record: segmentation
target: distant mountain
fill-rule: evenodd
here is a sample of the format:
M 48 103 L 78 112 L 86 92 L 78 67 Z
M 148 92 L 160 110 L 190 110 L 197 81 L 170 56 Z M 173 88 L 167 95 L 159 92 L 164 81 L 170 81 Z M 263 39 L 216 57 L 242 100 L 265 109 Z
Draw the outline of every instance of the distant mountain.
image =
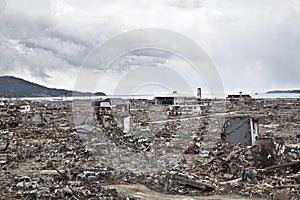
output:
M 63 89 L 49 88 L 46 87 L 35 83 L 30 82 L 20 78 L 18 78 L 11 76 L 1 76 L 0 79 L 0 98 L 2 97 L 9 98 L 30 97 L 54 97 L 69 96 L 73 96 L 73 91 Z M 93 95 L 92 93 L 87 93 L 77 92 L 75 91 L 74 93 L 76 96 Z M 96 95 L 99 96 L 103 96 L 106 94 L 101 92 L 97 92 Z
M 290 93 L 299 94 L 300 92 L 300 90 L 275 90 L 273 91 L 268 91 L 267 94 L 271 94 L 282 93 Z

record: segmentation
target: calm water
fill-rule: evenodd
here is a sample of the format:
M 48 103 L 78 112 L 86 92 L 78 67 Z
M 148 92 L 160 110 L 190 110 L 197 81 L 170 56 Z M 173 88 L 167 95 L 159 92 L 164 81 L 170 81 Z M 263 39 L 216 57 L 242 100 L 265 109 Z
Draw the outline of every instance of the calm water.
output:
M 155 95 L 154 95 L 148 94 L 150 95 L 115 95 L 99 96 L 95 97 L 91 96 L 77 97 L 31 97 L 19 98 L 23 100 L 27 100 L 50 101 L 62 101 L 77 99 L 89 100 L 93 99 L 110 98 L 120 98 L 127 99 L 131 98 L 136 99 L 153 99 Z M 259 99 L 263 98 L 265 99 L 288 98 L 300 98 L 300 94 L 289 93 L 275 94 L 257 93 L 259 94 L 250 94 L 252 98 Z M 202 94 L 202 97 L 205 98 L 210 98 L 208 94 Z

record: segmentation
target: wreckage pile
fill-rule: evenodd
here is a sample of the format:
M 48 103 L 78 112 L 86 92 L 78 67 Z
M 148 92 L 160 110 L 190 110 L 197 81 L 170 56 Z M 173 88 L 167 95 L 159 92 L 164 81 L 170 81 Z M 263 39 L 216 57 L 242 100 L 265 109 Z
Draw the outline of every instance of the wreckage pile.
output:
M 267 198 L 282 199 L 282 195 L 287 196 L 286 199 L 299 199 L 300 192 L 299 187 L 300 176 L 299 172 L 300 168 L 300 161 L 285 162 L 283 158 L 279 156 L 275 149 L 269 149 L 263 146 L 258 145 L 251 148 L 246 148 L 238 145 L 232 146 L 220 142 L 216 149 L 210 152 L 209 158 L 202 158 L 197 154 L 183 156 L 179 162 L 164 169 L 151 173 L 137 173 L 139 174 L 129 173 L 121 176 L 124 183 L 138 183 L 143 184 L 156 191 L 171 194 L 191 195 L 234 194 L 238 194 L 242 196 Z M 261 162 L 261 159 L 268 155 L 273 155 L 266 159 L 267 162 Z
M 102 186 L 107 184 L 110 171 L 94 160 L 93 156 L 85 148 L 82 144 L 81 138 L 77 134 L 70 131 L 71 115 L 70 106 L 51 102 L 49 107 L 49 102 L 44 105 L 42 110 L 44 119 L 41 121 L 32 121 L 25 123 L 21 121 L 18 117 L 21 113 L 15 115 L 9 113 L 17 113 L 18 106 L 12 106 L 8 109 L 3 109 L 6 115 L 11 115 L 8 117 L 15 117 L 14 121 L 18 122 L 17 126 L 11 126 L 6 124 L 6 129 L 1 129 L 0 151 L 0 157 L 1 169 L 0 174 L 1 178 L 0 185 L 1 189 L 0 196 L 6 199 L 47 199 L 51 198 L 60 199 L 135 199 L 135 198 L 120 194 L 114 189 L 110 189 Z M 38 109 L 38 103 L 36 103 L 34 109 Z M 14 112 L 7 112 L 12 110 Z M 2 122 L 5 120 L 1 118 Z
M 110 189 L 105 186 L 116 184 L 125 184 L 140 183 L 156 191 L 171 194 L 191 195 L 236 194 L 249 197 L 253 196 L 271 199 L 300 199 L 300 164 L 299 135 L 299 101 L 291 100 L 281 100 L 275 101 L 257 100 L 248 105 L 234 105 L 227 111 L 232 115 L 242 112 L 250 115 L 260 120 L 261 139 L 254 145 L 247 147 L 237 144 L 231 145 L 220 139 L 215 142 L 212 148 L 206 149 L 202 148 L 205 139 L 213 132 L 203 118 L 198 118 L 201 122 L 194 127 L 186 122 L 182 123 L 177 119 L 171 120 L 151 137 L 123 133 L 118 127 L 106 127 L 105 134 L 115 144 L 134 152 L 146 154 L 153 149 L 157 150 L 170 141 L 177 138 L 177 135 L 189 126 L 194 130 L 191 142 L 184 145 L 194 151 L 187 151 L 183 149 L 180 157 L 174 158 L 174 162 L 161 166 L 159 170 L 144 172 L 121 171 L 110 167 L 108 163 L 99 162 L 84 144 L 84 140 L 77 131 L 73 130 L 71 102 L 28 102 L 32 107 L 33 113 L 40 113 L 43 118 L 20 114 L 17 102 L 9 102 L 1 106 L 0 121 L 1 121 L 0 156 L 1 177 L 0 184 L 1 190 L 0 195 L 6 199 L 33 199 L 40 198 L 75 199 L 136 199 L 133 197 L 120 193 L 115 189 Z M 149 123 L 146 117 L 140 115 L 139 112 L 135 112 L 135 123 L 139 123 L 146 128 Z M 147 162 L 147 155 L 140 164 Z

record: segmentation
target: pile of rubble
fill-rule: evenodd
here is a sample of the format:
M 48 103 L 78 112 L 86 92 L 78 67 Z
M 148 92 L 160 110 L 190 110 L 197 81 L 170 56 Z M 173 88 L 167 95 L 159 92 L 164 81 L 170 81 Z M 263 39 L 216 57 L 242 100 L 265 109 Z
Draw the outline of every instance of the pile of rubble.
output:
M 104 168 L 102 164 L 95 161 L 93 155 L 88 152 L 83 145 L 81 139 L 76 132 L 71 132 L 70 126 L 71 122 L 70 112 L 71 112 L 70 106 L 54 102 L 48 102 L 41 106 L 39 102 L 32 102 L 31 104 L 35 110 L 42 107 L 39 111 L 43 113 L 44 120 L 39 125 L 35 124 L 22 122 L 17 105 L 8 109 L 2 109 L 2 116 L 14 117 L 18 124 L 16 127 L 5 124 L 5 129 L 1 129 L 0 148 L 0 164 L 1 169 L 0 174 L 1 178 L 0 183 L 0 196 L 9 199 L 46 199 L 50 198 L 67 199 L 136 199 L 126 195 L 120 194 L 114 189 L 110 189 L 103 186 L 110 182 L 109 179 L 110 169 Z M 7 118 L 1 118 L 2 122 Z
M 264 198 L 282 199 L 283 194 L 289 198 L 285 199 L 299 199 L 300 192 L 299 188 L 300 174 L 300 161 L 292 161 L 286 160 L 276 152 L 276 148 L 270 149 L 260 145 L 254 146 L 251 148 L 246 148 L 238 145 L 232 146 L 220 142 L 216 148 L 210 152 L 208 158 L 202 158 L 197 154 L 183 156 L 178 162 L 173 165 L 155 172 L 143 173 L 135 173 L 119 174 L 115 176 L 121 179 L 126 183 L 140 183 L 156 191 L 171 194 L 192 195 L 207 195 L 218 194 L 222 195 L 229 194 L 238 194 L 242 196 L 250 197 L 254 196 Z M 266 162 L 261 162 L 262 158 Z M 298 151 L 298 160 L 300 155 Z
M 299 145 L 289 145 L 292 143 L 299 144 L 299 139 L 296 134 L 288 137 L 283 135 L 268 135 L 267 130 L 265 135 L 261 134 L 255 145 L 247 147 L 239 145 L 230 145 L 224 141 L 218 141 L 213 149 L 206 150 L 194 144 L 200 143 L 203 144 L 203 138 L 208 136 L 211 132 L 210 131 L 206 120 L 205 123 L 199 123 L 198 129 L 190 147 L 193 151 L 182 151 L 188 154 L 181 157 L 173 163 L 158 171 L 146 173 L 128 173 L 123 176 L 124 183 L 138 183 L 143 184 L 152 189 L 161 192 L 172 194 L 199 195 L 218 194 L 237 194 L 250 197 L 252 196 L 265 198 L 282 199 L 300 199 L 300 193 L 299 186 L 300 178 L 300 152 Z M 298 128 L 299 114 L 295 113 L 293 120 L 284 121 L 285 117 L 270 121 L 264 118 L 265 112 L 271 112 L 269 106 L 262 106 L 266 109 L 254 109 L 258 102 L 254 102 L 246 108 L 230 109 L 231 115 L 241 114 L 241 109 L 244 114 L 248 114 L 259 120 L 263 119 L 261 125 L 263 129 L 272 123 L 277 124 L 279 119 L 286 127 L 291 126 L 293 130 Z M 178 123 L 178 119 L 168 122 L 161 130 L 153 134 L 160 137 L 169 138 L 170 140 L 163 140 L 158 146 L 162 145 L 172 139 L 172 135 L 177 131 L 185 131 L 181 126 L 192 126 L 188 123 L 186 124 Z M 119 131 L 119 137 L 111 137 L 110 139 L 114 141 L 127 141 L 123 138 L 124 134 Z M 146 140 L 135 140 L 133 147 L 139 147 Z M 293 104 L 293 109 L 299 109 L 299 104 Z M 146 147 L 138 150 L 143 150 L 148 149 L 150 145 L 148 143 Z M 147 142 L 156 143 L 153 138 Z M 148 113 L 144 108 L 143 113 Z M 236 109 L 239 113 L 234 113 Z M 132 137 L 130 134 L 130 139 L 132 142 Z
M 179 156 L 171 159 L 169 163 L 160 166 L 158 170 L 143 172 L 125 171 L 114 168 L 108 163 L 100 162 L 90 148 L 97 145 L 103 145 L 96 140 L 91 145 L 85 145 L 89 142 L 87 137 L 92 137 L 93 133 L 86 134 L 86 138 L 80 137 L 80 133 L 73 126 L 71 102 L 30 102 L 32 113 L 40 113 L 42 117 L 31 120 L 29 116 L 20 114 L 17 102 L 9 102 L 0 108 L 0 122 L 1 127 L 0 138 L 0 190 L 1 196 L 11 199 L 24 198 L 95 199 L 136 199 L 130 196 L 119 193 L 116 189 L 108 189 L 107 185 L 140 183 L 156 191 L 171 194 L 190 195 L 237 194 L 249 197 L 253 196 L 272 199 L 300 199 L 300 168 L 299 129 L 299 111 L 299 105 L 292 100 L 290 115 L 284 104 L 288 100 L 276 102 L 278 107 L 274 109 L 274 102 L 258 100 L 241 108 L 236 106 L 227 111 L 231 115 L 243 112 L 260 120 L 261 138 L 257 140 L 255 145 L 249 147 L 238 145 L 229 145 L 226 141 L 209 139 L 208 136 L 220 133 L 219 121 L 206 116 L 195 118 L 197 124 L 192 120 L 181 119 L 175 117 L 171 120 L 158 117 L 158 120 L 167 120 L 163 127 L 158 128 L 148 119 L 158 116 L 159 110 L 146 114 L 149 106 L 139 102 L 135 106 L 141 106 L 140 110 L 132 108 L 133 126 L 142 127 L 143 131 L 139 132 L 138 128 L 129 133 L 125 133 L 115 125 L 103 128 L 98 123 L 92 131 L 96 137 L 101 129 L 110 142 L 122 149 L 143 155 L 139 163 L 133 163 L 137 165 L 144 165 L 147 161 L 147 155 L 154 151 L 158 152 L 173 141 L 177 141 L 183 148 L 179 150 Z M 187 134 L 191 140 L 182 145 L 179 140 L 181 132 Z M 214 143 L 207 149 L 205 143 Z M 278 110 L 278 116 L 274 110 Z

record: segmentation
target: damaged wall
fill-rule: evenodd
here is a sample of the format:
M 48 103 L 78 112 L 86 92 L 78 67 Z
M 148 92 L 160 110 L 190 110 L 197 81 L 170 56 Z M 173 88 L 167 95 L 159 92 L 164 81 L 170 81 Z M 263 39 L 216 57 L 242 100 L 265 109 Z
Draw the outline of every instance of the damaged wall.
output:
M 255 144 L 256 139 L 258 136 L 258 122 L 249 116 L 236 116 L 232 117 L 227 117 L 223 128 L 223 133 L 220 135 L 230 144 L 240 144 L 244 146 L 251 146 Z

